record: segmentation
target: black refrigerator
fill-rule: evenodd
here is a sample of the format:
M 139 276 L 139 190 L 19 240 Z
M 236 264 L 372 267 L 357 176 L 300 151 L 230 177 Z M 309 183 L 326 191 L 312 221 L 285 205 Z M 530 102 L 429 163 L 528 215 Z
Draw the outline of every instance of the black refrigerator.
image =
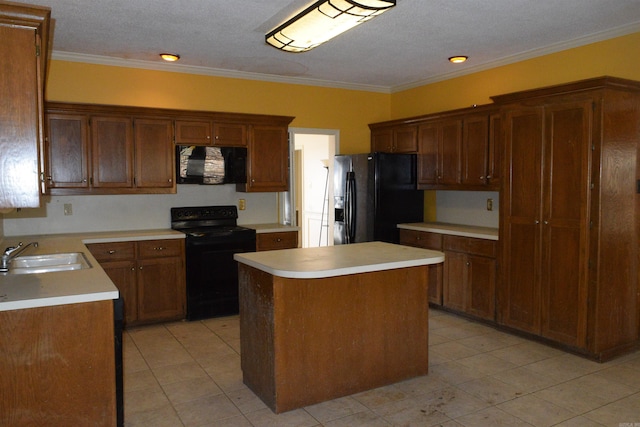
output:
M 424 194 L 422 190 L 417 190 L 416 154 L 368 153 L 367 154 L 337 155 L 334 159 L 334 197 L 335 209 L 334 244 L 343 244 L 376 241 L 398 243 L 399 237 L 398 223 L 423 222 L 424 202 Z

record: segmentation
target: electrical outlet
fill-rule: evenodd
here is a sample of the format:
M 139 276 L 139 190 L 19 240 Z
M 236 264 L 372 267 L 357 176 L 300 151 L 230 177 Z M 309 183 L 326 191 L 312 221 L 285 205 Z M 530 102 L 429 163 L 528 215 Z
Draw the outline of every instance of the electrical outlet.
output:
M 492 198 L 488 198 L 486 203 L 486 207 L 488 211 L 492 211 L 493 209 L 493 200 Z
M 245 210 L 246 208 L 246 200 L 244 199 L 239 199 L 238 204 L 239 211 L 240 210 Z
M 73 214 L 72 208 L 72 204 L 68 203 L 65 203 L 64 206 L 64 214 L 65 216 L 69 216 Z

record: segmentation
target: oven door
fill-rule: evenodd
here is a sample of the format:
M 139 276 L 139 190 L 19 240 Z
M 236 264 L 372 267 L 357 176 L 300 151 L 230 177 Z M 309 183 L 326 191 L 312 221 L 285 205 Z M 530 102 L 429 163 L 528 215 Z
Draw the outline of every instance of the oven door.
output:
M 233 258 L 234 253 L 254 252 L 256 243 L 255 232 L 251 233 L 239 233 L 232 237 L 214 239 L 208 238 L 193 238 L 188 236 L 186 242 L 186 266 L 187 306 L 187 320 L 193 320 L 237 314 L 239 310 L 238 293 L 238 264 Z

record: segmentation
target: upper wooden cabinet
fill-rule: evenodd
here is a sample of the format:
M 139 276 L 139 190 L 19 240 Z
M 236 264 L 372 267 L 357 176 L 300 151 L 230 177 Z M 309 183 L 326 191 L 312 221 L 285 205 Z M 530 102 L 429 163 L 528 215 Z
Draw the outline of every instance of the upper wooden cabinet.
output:
M 640 83 L 612 78 L 600 78 L 559 86 L 494 97 L 502 105 L 505 151 L 503 168 L 504 190 L 501 195 L 500 230 L 502 246 L 501 275 L 498 290 L 498 323 L 566 345 L 599 360 L 605 360 L 638 344 L 638 197 L 636 184 L 640 177 L 637 152 L 640 139 Z
M 423 189 L 488 190 L 498 190 L 500 183 L 500 174 L 495 172 L 499 162 L 501 147 L 501 138 L 500 118 L 497 106 L 489 105 L 381 123 L 370 124 L 372 150 L 391 152 L 417 152 L 418 188 Z
M 417 139 L 418 129 L 416 125 L 405 125 L 386 127 L 388 126 L 379 127 L 374 124 L 370 125 L 371 133 L 371 152 L 403 153 L 417 153 Z
M 0 165 L 0 208 L 23 207 L 39 207 L 40 203 L 41 180 L 40 173 L 43 169 L 43 164 L 39 162 L 39 158 L 44 157 L 43 136 L 43 110 L 44 80 L 46 72 L 50 18 L 50 8 L 21 5 L 10 3 L 0 3 L 0 57 L 4 58 L 0 63 L 0 115 L 2 122 L 0 129 L 0 151 L 2 158 Z
M 248 146 L 247 183 L 238 186 L 239 191 L 265 192 L 288 191 L 288 125 L 293 117 L 157 109 L 80 104 L 46 103 L 46 143 L 47 153 L 46 178 L 47 190 L 51 195 L 99 194 L 175 193 L 175 144 L 231 146 Z
M 288 190 L 288 154 L 289 150 L 288 137 L 288 131 L 286 126 L 254 125 L 249 128 L 249 140 L 247 162 L 247 183 L 236 184 L 237 191 L 250 192 L 279 192 Z
M 234 146 L 247 146 L 247 125 L 243 123 L 213 122 L 210 120 L 194 120 L 180 119 L 175 121 L 175 143 L 178 145 L 210 145 L 231 147 Z

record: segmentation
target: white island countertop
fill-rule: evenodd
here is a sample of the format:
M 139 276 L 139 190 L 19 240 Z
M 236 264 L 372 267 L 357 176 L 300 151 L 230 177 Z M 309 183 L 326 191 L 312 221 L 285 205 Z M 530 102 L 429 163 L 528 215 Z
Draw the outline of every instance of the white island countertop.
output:
M 444 253 L 437 251 L 381 242 L 366 242 L 353 244 L 311 248 L 302 248 L 235 254 L 234 259 L 242 263 L 279 277 L 300 279 L 321 278 L 426 265 L 444 262 Z
M 0 311 L 13 310 L 115 299 L 119 297 L 119 291 L 84 244 L 93 243 L 185 238 L 185 234 L 172 230 L 160 229 L 158 230 L 141 230 L 106 232 L 91 232 L 36 236 L 5 237 L 0 244 L 2 249 L 9 246 L 14 246 L 20 241 L 26 243 L 38 241 L 38 248 L 28 247 L 21 255 L 31 255 L 76 252 L 82 252 L 93 268 L 88 269 L 32 274 L 15 274 L 0 273 Z

